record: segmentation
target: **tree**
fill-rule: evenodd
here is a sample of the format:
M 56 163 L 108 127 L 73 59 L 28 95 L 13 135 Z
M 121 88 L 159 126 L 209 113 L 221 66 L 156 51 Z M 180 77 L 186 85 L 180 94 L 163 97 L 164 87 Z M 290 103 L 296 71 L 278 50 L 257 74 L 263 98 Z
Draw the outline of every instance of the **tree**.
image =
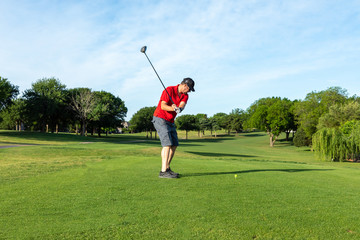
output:
M 81 135 L 85 136 L 86 134 L 87 136 L 87 126 L 88 122 L 92 119 L 93 112 L 96 106 L 97 102 L 95 96 L 95 95 L 90 89 L 86 88 L 78 88 L 78 89 L 71 91 L 73 92 L 71 98 L 71 107 L 74 111 L 77 117 L 81 122 L 82 124 L 82 128 Z
M 220 130 L 221 128 L 222 119 L 218 116 L 217 116 L 213 115 L 215 116 L 209 118 L 209 122 L 211 133 L 211 137 L 213 134 L 213 130 L 215 133 L 215 137 L 217 137 L 217 130 Z
M 212 116 L 213 119 L 216 119 L 217 124 L 219 125 L 220 129 L 228 127 L 227 126 L 227 116 L 229 116 L 225 113 L 220 113 L 222 112 L 218 113 L 217 113 Z
M 152 139 L 152 131 L 155 131 L 155 129 L 152 122 L 154 112 L 156 108 L 156 106 L 152 106 L 154 107 L 146 107 L 142 108 L 135 113 L 132 117 L 130 121 L 131 126 L 134 131 L 140 131 L 138 132 L 146 131 L 147 133 L 150 132 L 150 136 Z M 148 133 L 147 136 L 148 138 Z
M 14 129 L 20 131 L 21 131 L 21 124 L 25 122 L 25 101 L 22 99 L 15 99 L 17 100 L 13 100 L 12 104 L 10 105 L 6 108 L 0 113 L 0 118 L 2 118 L 1 127 L 1 128 L 6 129 Z
M 344 123 L 338 128 L 323 128 L 318 130 L 314 135 L 312 141 L 314 150 L 321 159 L 331 161 L 356 161 L 360 159 L 360 121 L 353 120 Z
M 225 120 L 226 122 L 225 127 L 228 131 L 228 135 L 233 129 L 237 133 L 243 130 L 243 125 L 246 120 L 246 114 L 244 110 L 237 108 L 235 109 L 233 109 L 231 113 L 226 116 Z
M 249 121 L 249 125 L 256 128 L 263 130 L 267 132 L 270 138 L 270 146 L 273 147 L 280 133 L 286 131 L 291 121 L 291 101 L 285 98 L 283 100 L 279 97 L 274 97 L 270 98 L 263 98 L 258 100 L 253 104 L 250 107 L 248 111 L 250 115 Z
M 201 137 L 205 134 L 204 133 L 205 129 L 207 129 L 209 124 L 208 121 L 207 115 L 202 113 L 198 113 L 200 114 L 196 114 L 195 116 L 196 124 L 195 122 L 196 129 L 198 132 L 198 136 Z
M 97 103 L 93 113 L 93 117 L 94 123 L 98 129 L 98 133 L 99 137 L 101 136 L 102 128 L 114 129 L 121 125 L 124 120 L 126 116 L 127 110 L 123 101 L 118 97 L 116 97 L 112 94 L 108 92 L 104 91 L 96 91 L 94 93 L 97 100 Z
M 40 129 L 42 131 L 48 131 L 49 125 L 53 133 L 57 128 L 65 108 L 65 90 L 66 86 L 62 84 L 58 79 L 52 78 L 43 78 L 32 84 L 32 89 L 26 90 L 24 94 L 24 98 L 26 102 L 27 115 L 29 119 L 31 119 L 33 125 L 36 129 Z
M 0 75 L 0 111 L 6 107 L 7 106 L 11 104 L 13 99 L 19 94 L 18 86 L 15 86 L 10 83 L 6 78 L 2 78 Z
M 352 100 L 344 104 L 338 104 L 330 106 L 329 111 L 328 113 L 325 113 L 320 117 L 319 122 L 317 129 L 326 128 L 333 128 L 340 127 L 340 125 L 348 121 L 355 120 L 360 120 L 360 103 L 356 101 Z
M 196 119 L 194 115 L 187 114 L 183 115 L 182 115 L 178 117 L 177 117 L 175 122 L 178 129 L 187 131 L 186 132 L 186 139 L 188 139 L 188 131 L 197 129 L 196 128 Z
M 308 93 L 304 101 L 298 101 L 295 105 L 294 111 L 296 120 L 301 128 L 305 131 L 307 138 L 312 139 L 312 135 L 317 131 L 317 126 L 319 122 L 320 117 L 324 114 L 328 112 L 330 107 L 337 104 L 342 104 L 346 101 L 347 97 L 347 91 L 338 87 L 332 87 L 324 91 L 318 92 L 314 92 Z

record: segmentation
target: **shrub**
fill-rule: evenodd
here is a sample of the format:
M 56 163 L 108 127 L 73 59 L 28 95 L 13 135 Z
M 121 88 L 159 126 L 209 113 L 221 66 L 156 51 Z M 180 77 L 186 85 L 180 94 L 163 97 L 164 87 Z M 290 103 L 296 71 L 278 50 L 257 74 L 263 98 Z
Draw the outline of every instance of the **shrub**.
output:
M 301 128 L 297 130 L 294 137 L 293 142 L 296 147 L 309 146 L 310 146 L 311 141 L 307 137 L 305 131 Z

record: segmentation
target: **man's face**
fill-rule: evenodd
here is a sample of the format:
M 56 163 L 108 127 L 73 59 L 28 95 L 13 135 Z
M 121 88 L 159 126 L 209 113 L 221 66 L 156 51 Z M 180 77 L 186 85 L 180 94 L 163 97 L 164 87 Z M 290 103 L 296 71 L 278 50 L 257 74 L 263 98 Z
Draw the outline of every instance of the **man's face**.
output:
M 183 84 L 183 91 L 181 92 L 186 93 L 187 93 L 191 90 L 190 89 L 187 84 Z

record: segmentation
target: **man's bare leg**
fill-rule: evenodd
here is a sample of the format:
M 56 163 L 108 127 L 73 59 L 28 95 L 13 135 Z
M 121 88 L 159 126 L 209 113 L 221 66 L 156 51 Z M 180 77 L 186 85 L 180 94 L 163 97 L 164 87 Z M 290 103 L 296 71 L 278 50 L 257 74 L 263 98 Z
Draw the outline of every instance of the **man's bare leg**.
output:
M 162 166 L 161 171 L 164 172 L 170 167 L 170 164 L 175 153 L 177 146 L 164 146 L 161 153 L 162 161 Z
M 171 146 L 170 149 L 169 157 L 168 159 L 167 168 L 170 168 L 170 164 L 172 160 L 176 150 L 177 146 Z

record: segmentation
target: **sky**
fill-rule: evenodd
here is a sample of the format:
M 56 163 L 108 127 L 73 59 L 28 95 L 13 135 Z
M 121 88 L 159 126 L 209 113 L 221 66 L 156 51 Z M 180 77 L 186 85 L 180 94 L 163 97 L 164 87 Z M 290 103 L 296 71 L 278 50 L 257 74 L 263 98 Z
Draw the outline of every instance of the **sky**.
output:
M 21 94 L 39 79 L 55 77 L 68 88 L 87 87 L 95 91 L 105 90 L 122 99 L 128 109 L 127 121 L 141 108 L 157 105 L 163 88 L 145 56 L 140 51 L 142 46 L 147 45 L 147 54 L 166 86 L 178 85 L 184 77 L 191 77 L 195 82 L 195 92 L 189 93 L 189 100 L 183 114 L 205 113 L 209 116 L 220 112 L 228 113 L 237 108 L 245 110 L 258 99 L 266 97 L 277 97 L 303 100 L 309 92 L 326 90 L 330 87 L 338 86 L 348 91 L 349 96 L 360 95 L 360 0 L 294 0 L 290 1 L 276 0 L 152 0 L 92 0 L 87 1 L 53 0 L 0 0 L 0 76 L 9 80 L 11 84 L 18 86 Z

